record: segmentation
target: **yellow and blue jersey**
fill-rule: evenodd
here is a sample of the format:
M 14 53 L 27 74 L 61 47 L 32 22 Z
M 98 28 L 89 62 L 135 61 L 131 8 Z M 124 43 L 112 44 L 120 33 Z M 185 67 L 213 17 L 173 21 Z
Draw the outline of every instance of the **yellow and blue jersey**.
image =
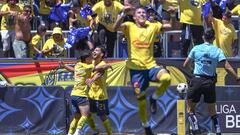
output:
M 161 23 L 151 23 L 147 21 L 147 23 L 146 21 L 147 27 L 145 28 L 139 28 L 135 23 L 131 22 L 126 22 L 122 24 L 125 26 L 123 30 L 122 30 L 127 38 L 128 44 L 129 55 L 127 63 L 128 68 L 132 69 L 141 70 L 150 69 L 155 66 L 157 65 L 153 56 L 153 47 L 157 34 L 161 33 L 162 31 L 162 27 Z
M 93 82 L 89 91 L 89 98 L 96 100 L 104 100 L 108 99 L 107 89 L 107 85 L 106 81 L 107 77 L 107 72 L 103 72 L 105 73 L 99 78 Z M 105 61 L 101 61 L 100 63 L 95 66 L 102 66 L 106 64 L 106 62 Z M 99 73 L 100 72 L 96 72 L 96 71 L 92 73 L 91 76 L 92 77 Z
M 87 81 L 85 80 L 91 76 L 91 72 L 93 68 L 93 65 L 91 64 L 87 64 L 80 62 L 79 62 L 75 65 L 74 70 L 74 75 L 75 83 L 73 89 L 71 93 L 71 96 L 75 96 L 88 97 L 88 87 L 85 82 Z

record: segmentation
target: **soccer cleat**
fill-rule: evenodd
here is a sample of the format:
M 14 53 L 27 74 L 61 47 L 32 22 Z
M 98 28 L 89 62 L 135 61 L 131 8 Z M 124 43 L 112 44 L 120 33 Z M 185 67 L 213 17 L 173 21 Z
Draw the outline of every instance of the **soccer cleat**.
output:
M 150 127 L 146 127 L 144 128 L 145 130 L 146 135 L 154 135 Z
M 155 114 L 157 110 L 157 100 L 153 99 L 151 95 L 149 99 L 150 105 L 150 110 L 152 114 Z

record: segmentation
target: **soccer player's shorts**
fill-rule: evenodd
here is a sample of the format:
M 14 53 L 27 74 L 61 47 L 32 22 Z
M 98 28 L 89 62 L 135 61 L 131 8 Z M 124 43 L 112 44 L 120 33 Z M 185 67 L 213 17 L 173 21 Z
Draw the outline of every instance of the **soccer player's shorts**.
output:
M 71 96 L 72 109 L 74 113 L 80 113 L 79 106 L 80 105 L 84 104 L 89 102 L 87 97 L 75 96 Z
M 188 100 L 192 101 L 192 102 L 196 103 L 200 101 L 201 95 L 205 96 L 204 97 L 204 102 L 209 103 L 214 103 L 216 102 L 216 98 L 215 85 L 216 81 L 215 77 L 200 76 L 196 76 L 190 81 L 189 86 L 189 88 L 187 92 L 187 96 Z
M 140 88 L 140 93 L 136 92 L 134 93 L 139 94 L 144 91 L 148 88 L 149 84 L 150 81 L 155 82 L 157 81 L 157 75 L 160 70 L 165 69 L 161 66 L 158 66 L 154 67 L 148 70 L 138 70 L 130 69 L 131 82 L 135 90 L 136 87 Z
M 95 113 L 97 113 L 98 116 L 107 115 L 109 115 L 109 113 L 108 100 L 97 100 L 89 99 L 90 105 L 90 112 Z

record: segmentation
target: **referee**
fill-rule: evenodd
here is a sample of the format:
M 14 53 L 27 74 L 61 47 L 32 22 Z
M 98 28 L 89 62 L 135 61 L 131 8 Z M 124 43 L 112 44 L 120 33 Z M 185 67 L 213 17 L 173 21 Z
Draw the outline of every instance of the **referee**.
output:
M 204 31 L 203 37 L 204 43 L 196 46 L 191 50 L 183 65 L 183 67 L 187 67 L 188 63 L 192 60 L 194 61 L 194 76 L 191 80 L 189 84 L 189 90 L 187 95 L 189 116 L 188 119 L 192 127 L 192 130 L 193 134 L 198 134 L 200 131 L 198 125 L 197 119 L 194 112 L 195 112 L 195 107 L 196 105 L 200 100 L 201 95 L 205 96 L 204 97 L 204 101 L 208 106 L 208 110 L 214 125 L 215 130 L 217 135 L 221 135 L 221 132 L 219 120 L 215 110 L 216 96 L 215 88 L 216 78 L 216 69 L 217 65 L 219 62 L 223 62 L 225 70 L 229 73 L 239 82 L 240 78 L 239 79 L 236 73 L 226 59 L 222 50 L 216 47 L 212 44 L 214 39 L 215 39 L 215 33 L 213 29 L 209 28 Z

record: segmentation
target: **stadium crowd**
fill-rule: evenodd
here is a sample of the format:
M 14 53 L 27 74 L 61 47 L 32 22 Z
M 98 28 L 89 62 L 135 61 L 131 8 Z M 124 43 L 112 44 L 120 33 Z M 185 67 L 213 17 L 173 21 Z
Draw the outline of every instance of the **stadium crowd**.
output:
M 240 12 L 239 0 L 228 0 L 225 8 L 218 5 L 218 1 L 211 1 L 212 13 L 203 19 L 202 14 L 202 6 L 207 1 L 201 0 L 123 0 L 106 0 L 102 1 L 98 0 L 17 0 L 1 0 L 1 10 L 0 14 L 1 18 L 1 44 L 0 42 L 1 53 L 0 57 L 25 58 L 43 57 L 48 58 L 67 57 L 67 51 L 71 57 L 75 57 L 79 56 L 80 52 L 87 49 L 92 49 L 96 46 L 103 45 L 107 47 L 107 57 L 114 57 L 114 47 L 116 43 L 118 33 L 114 31 L 113 26 L 118 16 L 126 6 L 136 7 L 141 6 L 146 8 L 148 21 L 155 23 L 162 23 L 164 30 L 156 38 L 154 45 L 154 56 L 159 57 L 163 56 L 163 45 L 161 36 L 165 31 L 178 30 L 182 30 L 182 33 L 178 35 L 170 35 L 167 40 L 169 40 L 168 47 L 172 49 L 169 56 L 179 56 L 186 57 L 189 51 L 190 46 L 203 43 L 202 35 L 204 27 L 213 27 L 216 32 L 216 39 L 213 43 L 222 49 L 227 57 L 234 57 L 238 54 L 239 46 L 237 42 L 237 34 L 235 31 L 239 26 L 238 20 L 232 23 L 230 18 L 234 14 L 239 16 Z M 75 28 L 91 26 L 92 30 L 89 34 L 89 36 L 77 41 L 72 49 L 64 49 L 63 47 L 67 40 L 67 34 L 63 33 L 63 29 L 67 31 Z M 62 22 L 57 22 L 49 17 L 49 15 L 54 6 L 61 4 L 66 4 L 71 2 L 71 8 L 68 12 L 67 19 Z M 94 14 L 85 18 L 79 14 L 86 4 L 90 5 Z M 125 18 L 125 21 L 132 20 L 132 11 L 130 11 Z M 48 30 L 53 30 L 51 34 L 45 32 Z M 37 30 L 37 32 L 30 34 L 32 30 Z M 166 29 L 164 27 L 167 25 L 171 26 Z M 122 41 L 126 40 L 123 35 Z

